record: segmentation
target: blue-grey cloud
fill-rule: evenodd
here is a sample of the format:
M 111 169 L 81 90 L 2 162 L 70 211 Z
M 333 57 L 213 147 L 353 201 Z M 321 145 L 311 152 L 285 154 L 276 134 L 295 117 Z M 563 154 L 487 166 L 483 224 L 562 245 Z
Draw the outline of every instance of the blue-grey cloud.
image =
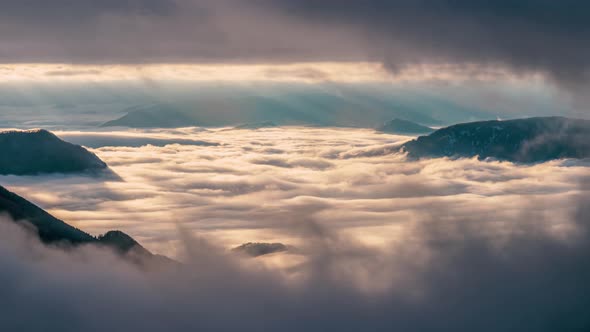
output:
M 172 12 L 175 7 L 175 0 L 103 0 L 99 1 L 87 0 L 70 1 L 66 0 L 58 0 L 49 2 L 41 0 L 4 0 L 1 5 L 2 7 L 1 16 L 7 18 L 12 18 L 17 17 L 24 20 L 40 20 L 41 23 L 61 19 L 61 21 L 74 21 L 82 25 L 87 18 L 94 18 L 106 14 L 143 14 L 164 15 Z

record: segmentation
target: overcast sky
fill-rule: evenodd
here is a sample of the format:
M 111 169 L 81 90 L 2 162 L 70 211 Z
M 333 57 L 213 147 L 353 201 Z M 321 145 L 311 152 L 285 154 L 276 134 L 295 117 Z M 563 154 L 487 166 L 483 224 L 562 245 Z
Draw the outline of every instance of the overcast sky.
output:
M 185 80 L 247 82 L 259 81 L 288 82 L 343 82 L 348 83 L 425 81 L 455 85 L 457 92 L 486 80 L 496 86 L 510 86 L 508 93 L 519 95 L 532 87 L 543 85 L 543 96 L 559 96 L 559 103 L 575 111 L 566 114 L 586 118 L 590 77 L 590 3 L 580 0 L 497 0 L 232 0 L 1 0 L 0 5 L 0 74 L 5 84 L 16 81 L 55 82 L 75 80 L 79 82 L 138 80 L 152 86 L 155 81 Z M 479 94 L 495 95 L 485 85 Z
M 562 82 L 569 83 L 587 79 L 590 55 L 590 3 L 580 0 L 553 1 L 549 0 L 496 1 L 468 0 L 368 0 L 364 1 L 346 0 L 107 0 L 100 1 L 84 0 L 3 0 L 0 4 L 0 62 L 10 63 L 19 62 L 133 63 L 140 62 L 237 62 L 380 61 L 393 71 L 410 64 L 452 63 L 461 65 L 504 66 L 516 71 L 541 71 Z

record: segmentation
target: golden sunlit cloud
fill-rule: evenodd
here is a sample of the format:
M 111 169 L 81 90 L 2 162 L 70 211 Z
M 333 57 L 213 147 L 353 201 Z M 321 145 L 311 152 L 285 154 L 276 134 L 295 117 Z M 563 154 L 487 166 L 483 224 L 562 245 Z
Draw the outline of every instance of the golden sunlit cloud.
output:
M 444 81 L 469 80 L 493 80 L 502 79 L 507 80 L 522 79 L 504 68 L 494 67 L 443 65 L 421 65 L 406 67 L 396 72 L 389 71 L 379 63 L 371 62 L 315 62 L 311 63 L 275 64 L 157 64 L 135 65 L 81 65 L 59 64 L 12 64 L 0 65 L 0 77 L 6 82 L 33 81 L 38 82 L 103 81 L 125 81 L 146 80 L 204 82 L 300 82 L 305 83 L 328 82 L 359 83 L 366 82 L 387 82 L 439 80 Z M 532 74 L 525 79 L 539 79 L 543 77 L 539 74 Z

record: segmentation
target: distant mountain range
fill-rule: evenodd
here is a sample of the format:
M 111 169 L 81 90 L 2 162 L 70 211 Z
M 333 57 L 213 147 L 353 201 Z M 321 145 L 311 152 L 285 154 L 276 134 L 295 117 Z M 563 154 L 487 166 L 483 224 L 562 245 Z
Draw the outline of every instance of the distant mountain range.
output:
M 178 110 L 171 106 L 163 104 L 158 104 L 152 105 L 134 107 L 127 109 L 127 114 L 117 119 L 102 124 L 101 127 L 114 127 L 118 126 L 122 127 L 139 128 L 173 128 L 184 127 L 199 126 L 198 121 L 185 112 Z
M 255 123 L 273 122 L 278 125 L 300 125 L 372 128 L 393 118 L 398 118 L 427 125 L 444 125 L 466 120 L 495 119 L 498 115 L 478 108 L 459 105 L 443 98 L 420 96 L 402 93 L 396 95 L 391 92 L 378 89 L 350 89 L 344 86 L 317 88 L 298 86 L 280 88 L 269 87 L 260 91 L 256 90 L 205 88 L 173 99 L 159 100 L 136 105 L 123 110 L 121 116 L 103 124 L 102 127 L 119 126 L 137 128 L 202 126 L 200 127 L 224 127 Z
M 477 156 L 481 159 L 490 158 L 524 163 L 539 162 L 564 158 L 590 158 L 590 120 L 571 119 L 560 117 L 539 117 L 504 121 L 487 121 L 458 124 L 438 130 L 427 136 L 422 136 L 403 145 L 401 149 L 407 153 L 409 158 L 452 157 L 472 157 Z
M 110 231 L 98 237 L 94 237 L 83 231 L 76 228 L 53 216 L 37 206 L 18 195 L 0 186 L 0 213 L 7 213 L 16 223 L 28 228 L 33 226 L 41 241 L 47 244 L 56 244 L 68 246 L 93 245 L 108 247 L 125 257 L 137 263 L 169 263 L 174 261 L 162 256 L 154 255 L 128 235 L 120 231 Z
M 435 131 L 435 129 L 425 126 L 419 124 L 414 122 L 402 119 L 394 119 L 387 122 L 381 126 L 376 129 L 381 132 L 388 133 L 406 135 L 427 134 Z
M 0 175 L 36 175 L 46 173 L 67 173 L 106 169 L 107 165 L 95 155 L 84 148 L 64 141 L 48 131 L 44 130 L 30 130 L 28 131 L 10 131 L 0 132 Z

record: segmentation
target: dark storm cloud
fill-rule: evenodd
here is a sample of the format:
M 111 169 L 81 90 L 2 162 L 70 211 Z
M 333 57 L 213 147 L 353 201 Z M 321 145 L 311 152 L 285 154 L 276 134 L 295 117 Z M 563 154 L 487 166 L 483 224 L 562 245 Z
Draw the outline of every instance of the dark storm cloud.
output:
M 174 0 L 103 0 L 99 1 L 93 0 L 79 0 L 75 1 L 67 0 L 55 0 L 51 1 L 37 0 L 3 0 L 0 5 L 2 9 L 0 16 L 5 17 L 17 17 L 24 20 L 55 20 L 59 19 L 64 20 L 75 20 L 86 19 L 90 17 L 95 17 L 104 14 L 140 14 L 161 15 L 170 14 L 175 8 Z
M 436 0 L 427 1 L 393 0 L 262 0 L 252 1 L 230 0 L 216 1 L 196 0 L 88 1 L 25 1 L 7 0 L 0 4 L 1 27 L 0 36 L 3 46 L 0 52 L 0 61 L 10 62 L 33 61 L 114 62 L 239 61 L 378 60 L 394 71 L 412 64 L 448 64 L 490 66 L 504 66 L 517 71 L 541 71 L 562 82 L 578 82 L 588 78 L 590 51 L 590 4 L 580 0 L 553 1 L 547 0 L 498 1 Z M 320 72 L 302 72 L 303 76 L 319 76 Z
M 415 1 L 411 0 L 371 0 L 365 1 L 343 0 L 269 0 L 273 3 L 279 3 L 284 9 L 313 21 L 357 26 L 366 31 L 372 43 L 371 48 L 374 56 L 383 57 L 385 64 L 393 69 L 398 69 L 407 64 L 439 62 L 505 65 L 518 69 L 546 71 L 559 80 L 582 80 L 588 77 L 590 46 L 587 41 L 590 37 L 590 5 L 587 1 L 573 0 L 560 1 L 540 0 L 505 1 L 467 0 L 452 1 L 448 0 Z

